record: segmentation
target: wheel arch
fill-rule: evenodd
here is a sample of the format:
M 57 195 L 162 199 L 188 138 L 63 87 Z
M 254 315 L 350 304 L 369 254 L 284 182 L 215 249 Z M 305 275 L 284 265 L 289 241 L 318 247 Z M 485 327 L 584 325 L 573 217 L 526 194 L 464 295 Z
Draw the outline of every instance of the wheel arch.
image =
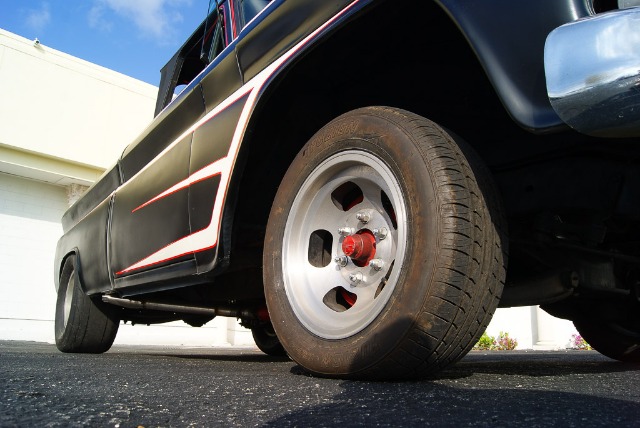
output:
M 80 254 L 78 247 L 74 247 L 61 258 L 58 268 L 56 278 L 56 291 L 58 291 L 65 266 L 67 262 L 71 257 L 75 257 L 75 270 L 80 280 L 80 286 L 83 291 L 86 292 L 86 288 L 84 286 L 84 282 L 82 278 L 82 272 Z
M 83 290 L 90 295 L 111 290 L 111 284 L 107 262 L 107 245 L 111 198 L 108 197 L 75 225 L 64 233 L 58 240 L 54 262 L 54 278 L 57 291 L 59 284 L 59 276 L 69 255 L 76 254 L 78 267 Z M 81 254 L 84 262 L 84 270 L 80 265 Z
M 408 5 L 380 1 L 361 10 L 345 24 L 331 32 L 318 43 L 312 45 L 270 81 L 260 96 L 249 122 L 233 174 L 224 218 L 227 225 L 234 223 L 233 230 L 264 230 L 275 192 L 289 165 L 303 145 L 324 125 L 341 114 L 357 108 L 372 105 L 386 105 L 405 109 L 430 119 L 464 136 L 472 134 L 476 137 L 468 142 L 475 146 L 490 140 L 492 136 L 486 125 L 487 120 L 499 127 L 514 132 L 527 133 L 513 122 L 502 104 L 475 53 L 457 23 L 438 2 L 411 3 L 417 13 L 407 15 Z M 225 227 L 223 235 L 224 248 L 235 249 L 244 246 L 262 246 L 262 237 L 257 233 L 245 238 L 234 232 L 232 241 L 229 233 L 231 228 Z M 424 36 L 396 43 L 405 26 L 420 25 L 424 27 Z M 436 61 L 424 69 L 420 53 L 429 48 L 436 50 L 430 57 Z M 385 22 L 382 32 L 379 22 Z M 412 76 L 405 76 L 410 69 Z

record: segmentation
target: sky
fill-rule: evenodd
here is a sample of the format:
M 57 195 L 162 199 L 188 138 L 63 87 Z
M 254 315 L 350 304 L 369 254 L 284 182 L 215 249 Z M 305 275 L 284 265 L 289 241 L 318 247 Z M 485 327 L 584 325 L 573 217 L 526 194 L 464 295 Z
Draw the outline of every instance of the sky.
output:
M 207 14 L 208 0 L 0 0 L 0 28 L 31 40 L 38 38 L 41 44 L 157 86 L 160 79 L 160 70 L 193 32 Z

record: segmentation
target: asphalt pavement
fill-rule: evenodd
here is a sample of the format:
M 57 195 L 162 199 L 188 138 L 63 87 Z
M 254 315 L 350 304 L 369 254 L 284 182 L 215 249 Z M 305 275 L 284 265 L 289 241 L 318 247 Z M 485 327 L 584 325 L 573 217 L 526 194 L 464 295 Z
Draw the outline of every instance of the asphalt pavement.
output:
M 65 354 L 58 352 L 54 345 L 34 342 L 0 341 L 0 427 L 353 427 L 454 427 L 475 426 L 500 427 L 640 427 L 640 366 L 617 362 L 592 351 L 474 351 L 434 379 L 408 382 L 360 382 L 311 377 L 291 360 L 271 358 L 252 348 L 189 348 L 116 346 L 103 355 Z

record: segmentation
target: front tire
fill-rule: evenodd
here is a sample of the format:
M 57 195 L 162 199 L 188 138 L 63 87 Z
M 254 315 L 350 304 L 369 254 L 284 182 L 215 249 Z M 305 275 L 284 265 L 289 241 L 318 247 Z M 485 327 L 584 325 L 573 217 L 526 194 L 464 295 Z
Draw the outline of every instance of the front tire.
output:
M 118 331 L 119 321 L 112 308 L 99 301 L 95 301 L 82 290 L 78 273 L 76 256 L 72 255 L 66 260 L 62 270 L 56 303 L 55 322 L 55 338 L 57 347 L 61 352 L 78 353 L 103 353 L 110 349 Z
M 395 379 L 426 376 L 458 360 L 469 351 L 486 328 L 496 308 L 503 287 L 506 260 L 502 213 L 488 174 L 470 150 L 433 122 L 403 110 L 372 106 L 346 113 L 325 126 L 307 143 L 290 166 L 278 190 L 268 222 L 263 259 L 265 292 L 274 329 L 290 357 L 308 370 L 319 375 L 366 379 Z

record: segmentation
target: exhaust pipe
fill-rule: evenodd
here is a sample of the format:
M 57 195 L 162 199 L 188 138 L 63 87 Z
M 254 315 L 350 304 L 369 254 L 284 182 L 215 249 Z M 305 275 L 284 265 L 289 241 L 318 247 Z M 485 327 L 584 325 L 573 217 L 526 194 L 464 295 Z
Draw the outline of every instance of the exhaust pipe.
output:
M 103 302 L 114 305 L 130 309 L 143 310 L 150 310 L 199 315 L 233 317 L 243 319 L 249 319 L 251 320 L 258 319 L 264 322 L 262 313 L 267 311 L 261 311 L 257 314 L 252 311 L 245 309 L 240 309 L 220 307 L 215 308 L 173 304 L 166 303 L 148 302 L 134 300 L 114 297 L 106 295 L 102 297 Z

